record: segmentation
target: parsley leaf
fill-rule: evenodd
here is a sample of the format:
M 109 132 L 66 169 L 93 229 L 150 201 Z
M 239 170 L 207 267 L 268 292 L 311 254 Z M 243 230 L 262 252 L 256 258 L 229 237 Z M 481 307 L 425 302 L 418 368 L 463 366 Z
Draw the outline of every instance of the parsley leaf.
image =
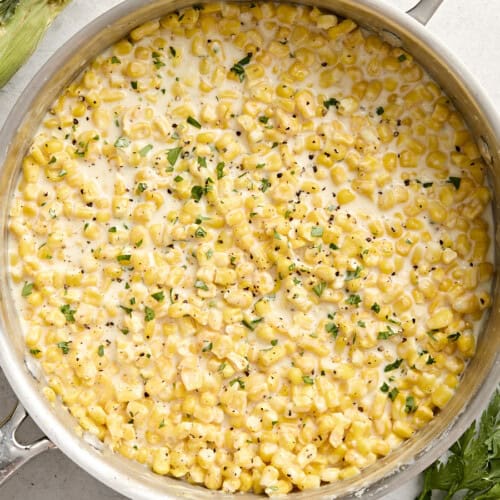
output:
M 66 319 L 66 321 L 70 323 L 74 323 L 75 321 L 74 315 L 76 312 L 76 310 L 72 310 L 69 304 L 66 304 L 62 306 L 61 305 L 60 310 L 64 315 Z
M 403 359 L 398 359 L 392 363 L 385 366 L 384 368 L 384 372 L 388 372 L 396 369 L 399 368 L 403 361 Z
M 321 282 L 317 284 L 312 288 L 312 289 L 315 294 L 319 297 L 321 297 L 322 294 L 326 287 L 326 283 L 325 282 Z
M 182 150 L 182 148 L 181 147 L 177 147 L 175 148 L 169 149 L 167 153 L 167 159 L 171 166 L 174 166 Z
M 448 181 L 445 182 L 450 183 L 456 188 L 454 189 L 458 190 L 460 188 L 461 182 L 461 178 L 459 177 L 449 177 Z
M 145 306 L 145 321 L 148 322 L 154 319 L 155 317 L 155 313 L 153 309 L 147 306 Z
M 139 155 L 142 157 L 144 157 L 153 149 L 153 145 L 149 144 L 145 146 L 139 151 Z
M 251 60 L 253 54 L 250 51 L 245 57 L 236 63 L 231 67 L 230 71 L 237 75 L 239 78 L 240 82 L 244 82 L 242 81 L 246 78 L 244 66 L 249 64 Z
M 130 145 L 130 140 L 126 137 L 120 137 L 115 141 L 114 146 L 118 148 L 124 148 Z
M 230 381 L 230 386 L 232 386 L 237 383 L 238 383 L 239 386 L 241 390 L 245 388 L 245 383 L 241 378 L 237 378 Z
M 331 334 L 334 337 L 332 338 L 337 338 L 339 330 L 339 326 L 332 322 L 330 322 L 325 325 L 325 329 L 327 333 Z
M 224 177 L 224 166 L 225 166 L 224 162 L 219 162 L 216 167 L 217 180 L 218 179 L 220 179 Z
M 196 185 L 192 187 L 191 192 L 191 198 L 198 202 L 200 201 L 202 197 L 204 192 L 204 188 L 201 186 Z
M 61 349 L 63 354 L 68 354 L 69 352 L 69 343 L 68 341 L 65 341 L 57 343 L 57 347 Z
M 257 318 L 249 321 L 245 319 L 241 322 L 244 326 L 252 331 L 254 331 L 257 325 L 258 324 L 263 321 L 263 320 L 262 316 L 261 318 Z
M 345 302 L 350 305 L 353 305 L 357 307 L 361 302 L 361 297 L 357 294 L 351 294 L 346 300 Z
M 203 346 L 202 351 L 202 352 L 206 352 L 211 351 L 213 347 L 213 343 L 211 342 L 209 342 Z M 206 340 L 205 342 L 207 342 Z
M 335 106 L 337 109 L 340 102 L 336 99 L 335 98 L 331 98 L 329 99 L 324 101 L 323 103 L 324 107 L 328 110 L 331 106 Z
M 324 231 L 323 227 L 319 226 L 313 226 L 311 229 L 311 237 L 322 237 L 324 232 Z
M 351 280 L 359 278 L 362 270 L 363 269 L 359 266 L 358 265 L 354 271 L 349 271 L 351 270 L 346 271 L 345 280 L 346 281 L 351 281 Z
M 482 415 L 479 421 L 472 424 L 462 436 L 451 448 L 446 462 L 437 461 L 425 471 L 423 490 L 417 500 L 431 500 L 433 490 L 441 490 L 447 492 L 447 498 L 452 498 L 455 493 L 462 490 L 465 494 L 464 498 L 469 499 L 483 500 L 500 498 L 500 391 L 497 389 L 488 407 Z
M 261 185 L 260 190 L 263 192 L 265 192 L 271 185 L 270 181 L 268 179 L 264 178 L 261 181 Z
M 200 280 L 196 280 L 194 284 L 194 287 L 201 290 L 208 291 L 209 289 L 207 285 L 204 281 Z
M 26 297 L 32 294 L 34 283 L 31 283 L 25 282 L 23 286 L 22 291 L 21 293 L 22 297 Z
M 151 296 L 158 302 L 162 302 L 164 299 L 165 298 L 163 290 L 158 292 L 154 293 Z
M 196 128 L 201 129 L 201 125 L 196 119 L 191 116 L 189 116 L 186 121 L 191 125 Z

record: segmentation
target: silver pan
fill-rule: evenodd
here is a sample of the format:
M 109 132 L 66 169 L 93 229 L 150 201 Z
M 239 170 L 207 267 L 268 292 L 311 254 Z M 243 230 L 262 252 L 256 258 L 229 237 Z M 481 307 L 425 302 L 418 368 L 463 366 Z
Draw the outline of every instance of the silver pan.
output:
M 126 0 L 91 23 L 62 46 L 31 81 L 15 105 L 0 135 L 0 232 L 3 236 L 0 246 L 0 363 L 20 402 L 10 419 L 0 430 L 0 484 L 31 458 L 48 449 L 58 447 L 71 459 L 93 476 L 115 490 L 130 498 L 151 500 L 177 498 L 195 499 L 228 498 L 232 496 L 190 485 L 182 481 L 155 475 L 143 466 L 112 453 L 90 438 L 77 436 L 74 431 L 75 421 L 61 405 L 51 407 L 42 395 L 40 382 L 25 359 L 25 348 L 8 281 L 7 228 L 8 204 L 20 171 L 20 163 L 33 135 L 49 105 L 86 64 L 106 47 L 124 36 L 138 24 L 196 2 L 185 0 Z M 414 477 L 446 450 L 481 412 L 500 379 L 500 294 L 497 280 L 493 295 L 493 304 L 488 322 L 478 341 L 477 352 L 467 369 L 456 394 L 444 410 L 423 429 L 388 456 L 366 469 L 360 476 L 311 491 L 293 493 L 288 496 L 298 499 L 355 498 L 377 499 Z M 442 87 L 465 117 L 480 147 L 484 159 L 490 169 L 490 180 L 494 193 L 495 222 L 499 220 L 500 176 L 500 121 L 492 104 L 469 72 L 440 42 L 423 27 L 443 0 L 422 0 L 407 14 L 379 0 L 304 0 L 305 3 L 329 9 L 377 32 L 389 42 L 402 46 L 418 60 Z M 24 447 L 15 440 L 15 431 L 26 416 L 25 408 L 47 437 Z M 495 265 L 498 270 L 498 230 L 495 226 Z M 255 498 L 254 494 L 237 495 L 241 500 Z

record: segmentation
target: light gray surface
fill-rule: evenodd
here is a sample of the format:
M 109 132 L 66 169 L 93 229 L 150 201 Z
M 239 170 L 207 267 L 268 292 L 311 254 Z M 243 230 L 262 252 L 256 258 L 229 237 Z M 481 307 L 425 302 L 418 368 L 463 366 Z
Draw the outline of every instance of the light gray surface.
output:
M 486 89 L 500 110 L 500 66 L 497 53 L 500 48 L 500 32 L 497 25 L 500 18 L 500 0 L 446 0 L 429 24 L 428 29 L 441 38 L 465 63 Z M 117 499 L 124 498 L 98 482 L 76 466 L 59 451 L 51 451 L 40 456 L 29 463 L 0 489 L 0 500 L 58 500 Z M 26 84 L 41 66 L 60 45 L 92 19 L 120 2 L 119 0 L 74 0 L 51 27 L 36 53 L 0 93 L 0 128 L 4 123 L 9 111 Z M 15 398 L 0 370 L 0 423 L 15 404 Z M 419 491 L 419 479 L 405 485 L 395 492 L 386 496 L 384 500 L 412 500 Z M 30 442 L 40 435 L 40 431 L 29 419 L 18 432 L 19 441 Z M 391 0 L 392 4 L 408 9 L 415 4 L 415 0 Z

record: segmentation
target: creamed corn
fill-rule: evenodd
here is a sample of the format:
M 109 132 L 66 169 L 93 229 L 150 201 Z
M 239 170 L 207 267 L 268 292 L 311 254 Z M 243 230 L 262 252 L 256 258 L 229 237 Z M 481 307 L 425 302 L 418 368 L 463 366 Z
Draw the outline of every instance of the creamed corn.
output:
M 489 307 L 492 266 L 490 200 L 483 161 L 464 121 L 441 90 L 408 53 L 357 27 L 354 22 L 311 7 L 266 2 L 247 4 L 212 3 L 186 9 L 144 24 L 95 59 L 52 105 L 22 163 L 22 174 L 10 208 L 10 265 L 27 347 L 46 375 L 44 393 L 50 401 L 62 400 L 83 431 L 93 434 L 111 448 L 157 472 L 227 492 L 248 491 L 275 495 L 352 477 L 411 437 L 448 403 L 475 348 L 475 340 L 484 311 Z

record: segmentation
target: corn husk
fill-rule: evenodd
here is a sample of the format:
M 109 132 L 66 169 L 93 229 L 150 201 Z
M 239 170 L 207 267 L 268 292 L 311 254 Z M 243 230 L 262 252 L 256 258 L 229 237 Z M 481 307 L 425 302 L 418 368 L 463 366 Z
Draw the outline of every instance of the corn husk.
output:
M 26 61 L 33 52 L 50 24 L 70 0 L 0 0 L 0 88 L 5 85 L 12 76 Z

